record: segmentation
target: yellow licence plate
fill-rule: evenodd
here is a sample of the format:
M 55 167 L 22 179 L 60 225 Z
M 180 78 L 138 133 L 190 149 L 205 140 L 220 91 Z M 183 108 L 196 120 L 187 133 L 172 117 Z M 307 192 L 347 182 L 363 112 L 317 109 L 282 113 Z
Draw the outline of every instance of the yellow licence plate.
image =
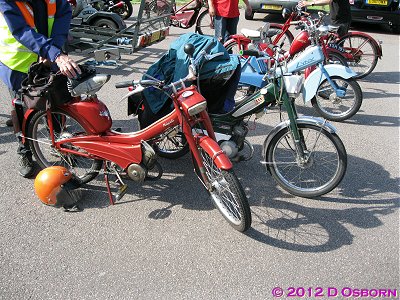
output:
M 160 39 L 161 33 L 160 31 L 156 31 L 158 32 L 153 32 L 151 38 L 150 43 L 152 43 L 159 40 Z
M 277 10 L 282 10 L 282 6 L 278 5 L 270 5 L 262 4 L 262 9 Z
M 385 5 L 385 7 L 388 3 L 388 1 L 386 0 L 366 0 L 366 3 L 368 4 L 381 5 Z

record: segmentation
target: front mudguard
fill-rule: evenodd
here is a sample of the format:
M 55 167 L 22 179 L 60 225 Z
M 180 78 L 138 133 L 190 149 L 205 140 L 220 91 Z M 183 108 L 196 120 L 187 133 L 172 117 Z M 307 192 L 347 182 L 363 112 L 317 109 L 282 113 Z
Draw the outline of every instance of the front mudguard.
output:
M 321 127 L 330 133 L 336 134 L 336 128 L 331 124 L 327 122 L 323 119 L 315 117 L 310 117 L 304 116 L 306 117 L 301 117 L 295 120 L 298 125 L 303 124 L 309 124 Z M 266 138 L 263 145 L 263 149 L 262 153 L 264 161 L 266 161 L 266 156 L 267 150 L 271 142 L 276 135 L 282 130 L 288 127 L 289 127 L 290 121 L 288 120 L 280 123 L 274 128 L 271 131 Z
M 227 155 L 225 154 L 218 144 L 218 143 L 208 136 L 201 136 L 203 137 L 198 136 L 197 138 L 199 138 L 198 143 L 199 146 L 206 151 L 208 155 L 212 158 L 214 162 L 217 167 L 223 170 L 230 170 L 233 166 Z
M 318 88 L 322 81 L 326 79 L 326 77 L 319 67 L 312 71 L 311 73 L 307 78 L 304 83 L 302 89 L 302 96 L 304 103 L 309 101 L 316 95 Z M 353 77 L 357 75 L 354 71 L 347 67 L 341 65 L 333 64 L 329 64 L 324 66 L 324 67 L 330 78 L 335 76 L 340 77 L 344 79 L 348 79 Z

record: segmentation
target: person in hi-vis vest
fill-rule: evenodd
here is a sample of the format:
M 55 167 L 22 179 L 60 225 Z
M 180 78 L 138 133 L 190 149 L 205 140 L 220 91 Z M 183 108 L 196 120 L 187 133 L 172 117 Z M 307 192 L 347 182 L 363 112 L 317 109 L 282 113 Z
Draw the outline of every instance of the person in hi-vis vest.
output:
M 0 77 L 9 89 L 12 99 L 13 108 L 12 115 L 14 116 L 12 121 L 8 120 L 7 125 L 14 125 L 19 144 L 17 152 L 21 157 L 20 161 L 19 174 L 24 177 L 31 177 L 34 173 L 34 165 L 32 159 L 32 154 L 27 143 L 22 143 L 19 130 L 22 120 L 23 109 L 21 100 L 17 98 L 17 93 L 21 86 L 22 81 L 26 78 L 30 65 L 35 62 L 42 61 L 47 64 L 55 63 L 63 74 L 71 78 L 75 77 L 81 72 L 77 64 L 61 50 L 67 41 L 72 15 L 70 4 L 65 0 L 0 0 Z

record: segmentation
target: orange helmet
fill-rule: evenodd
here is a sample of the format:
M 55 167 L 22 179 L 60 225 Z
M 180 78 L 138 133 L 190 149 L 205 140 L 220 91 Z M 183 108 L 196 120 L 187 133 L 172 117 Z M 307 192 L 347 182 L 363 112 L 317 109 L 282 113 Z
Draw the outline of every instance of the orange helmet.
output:
M 70 172 L 64 167 L 59 166 L 51 166 L 40 171 L 36 177 L 34 183 L 34 188 L 36 193 L 39 198 L 44 204 L 59 207 L 70 207 L 74 205 L 79 199 L 79 192 L 73 191 L 79 187 L 79 180 Z

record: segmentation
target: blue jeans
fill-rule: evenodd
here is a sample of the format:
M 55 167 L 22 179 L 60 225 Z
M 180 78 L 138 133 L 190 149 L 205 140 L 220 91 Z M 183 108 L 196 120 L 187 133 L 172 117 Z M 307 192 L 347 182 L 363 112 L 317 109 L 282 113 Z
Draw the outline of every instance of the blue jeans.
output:
M 214 19 L 215 37 L 223 43 L 230 38 L 229 37 L 229 36 L 237 33 L 237 28 L 239 20 L 239 17 L 233 18 L 227 18 L 219 16 L 215 16 Z

